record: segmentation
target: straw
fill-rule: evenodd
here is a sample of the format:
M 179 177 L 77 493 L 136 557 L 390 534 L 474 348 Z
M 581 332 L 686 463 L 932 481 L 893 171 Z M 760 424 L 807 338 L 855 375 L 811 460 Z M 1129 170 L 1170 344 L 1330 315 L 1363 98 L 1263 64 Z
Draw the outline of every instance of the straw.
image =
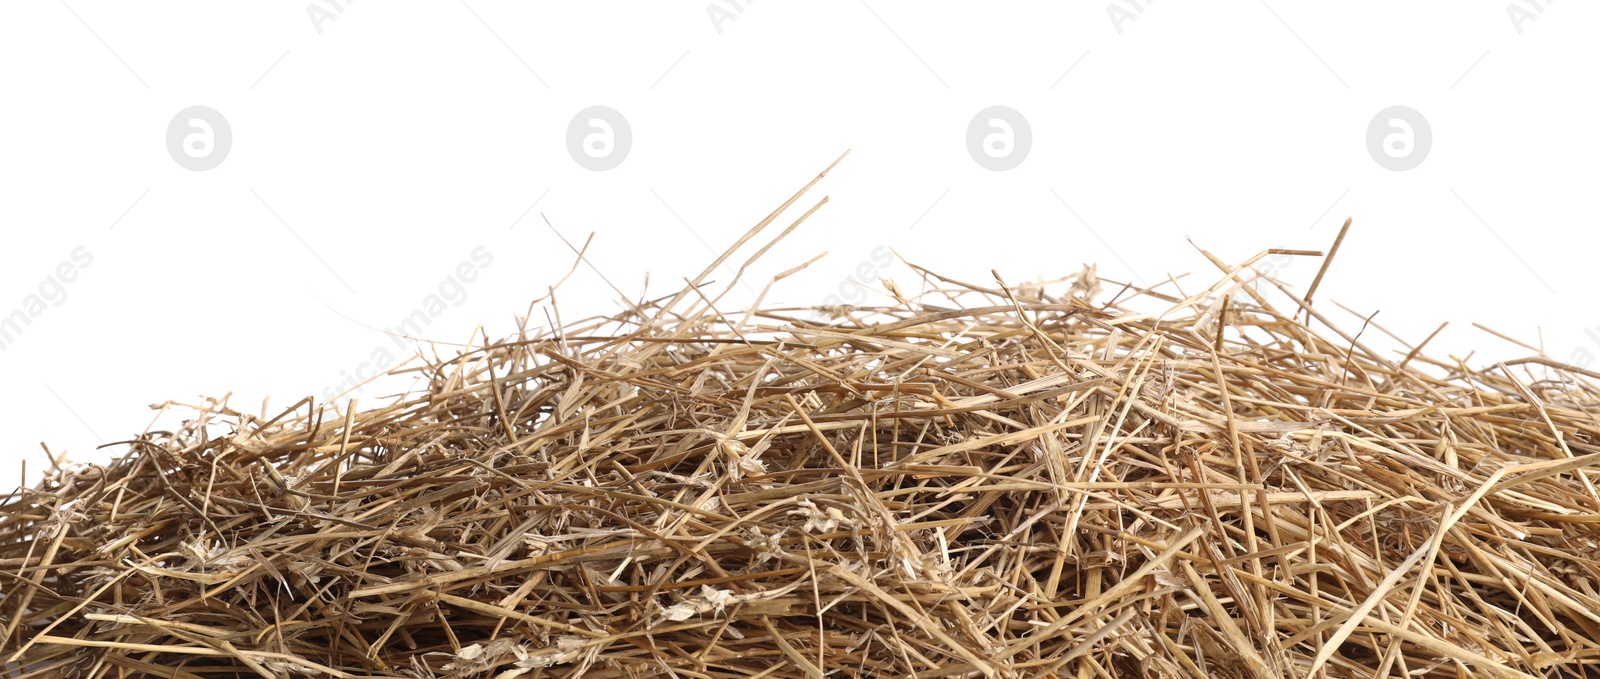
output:
M 12 677 L 922 677 L 1574 677 L 1600 666 L 1599 396 L 1584 372 L 1545 357 L 1475 369 L 1407 347 L 1377 353 L 1288 286 L 1208 254 L 1221 276 L 1197 294 L 1169 282 L 1146 290 L 1097 278 L 1093 269 L 1043 285 L 964 284 L 921 271 L 923 291 L 877 308 L 720 310 L 708 277 L 734 250 L 666 299 L 626 301 L 619 313 L 475 344 L 411 370 L 419 390 L 374 408 L 341 410 L 309 400 L 258 417 L 209 400 L 175 430 L 142 433 L 109 465 L 62 468 L 0 505 L 0 657 Z M 752 244 L 781 209 L 739 240 Z

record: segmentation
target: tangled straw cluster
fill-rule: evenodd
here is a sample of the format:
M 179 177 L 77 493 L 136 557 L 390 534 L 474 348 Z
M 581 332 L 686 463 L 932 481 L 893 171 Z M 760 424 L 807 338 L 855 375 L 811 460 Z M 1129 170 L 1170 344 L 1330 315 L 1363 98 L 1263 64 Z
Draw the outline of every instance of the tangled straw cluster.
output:
M 210 403 L 178 431 L 145 433 L 112 465 L 64 471 L 0 505 L 0 616 L 10 676 L 673 677 L 1574 677 L 1600 662 L 1600 500 L 1593 485 L 1600 458 L 1600 397 L 1572 368 L 1502 364 L 1479 372 L 1421 354 L 1373 352 L 1281 285 L 1219 262 L 1221 281 L 1191 295 L 1103 283 L 1089 270 L 1061 284 L 984 287 L 924 274 L 927 292 L 880 309 L 833 309 L 836 318 L 777 308 L 725 316 L 696 284 L 673 297 L 544 333 L 526 331 L 421 367 L 424 389 L 381 408 L 340 412 L 304 401 L 269 418 Z M 1267 292 L 1294 302 L 1287 312 L 1269 304 Z

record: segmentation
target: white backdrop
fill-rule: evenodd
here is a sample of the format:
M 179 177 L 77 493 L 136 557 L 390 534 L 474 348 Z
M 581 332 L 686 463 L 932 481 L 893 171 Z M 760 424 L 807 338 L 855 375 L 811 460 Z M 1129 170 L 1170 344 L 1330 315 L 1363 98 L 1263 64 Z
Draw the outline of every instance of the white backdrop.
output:
M 152 404 L 230 394 L 239 409 L 280 408 L 338 385 L 378 351 L 412 352 L 383 331 L 421 308 L 429 340 L 464 342 L 480 323 L 497 336 L 572 265 L 568 246 L 595 233 L 591 261 L 629 295 L 674 289 L 848 148 L 853 152 L 812 194 L 833 200 L 751 272 L 752 285 L 826 250 L 829 256 L 779 287 L 779 301 L 819 304 L 859 270 L 910 283 L 910 269 L 873 256 L 881 247 L 955 277 L 979 281 L 1061 276 L 1095 261 L 1106 278 L 1160 281 L 1167 273 L 1215 274 L 1185 238 L 1235 263 L 1271 246 L 1326 250 L 1346 216 L 1356 222 L 1317 298 L 1380 314 L 1376 321 L 1413 342 L 1450 320 L 1429 353 L 1460 355 L 1473 365 L 1529 352 L 1471 327 L 1476 320 L 1570 361 L 1600 354 L 1600 313 L 1591 302 L 1595 271 L 1596 6 L 1535 0 L 1314 3 L 1285 0 L 952 3 L 892 0 L 555 3 L 506 1 L 249 3 L 21 0 L 6 3 L 0 27 L 0 226 L 0 483 L 12 488 L 24 457 L 33 479 L 47 466 L 39 441 L 79 461 L 148 427 Z M 614 311 L 615 293 L 585 268 L 558 295 L 565 319 Z M 1318 263 L 1301 258 L 1277 273 L 1303 289 Z M 405 388 L 404 381 L 366 389 L 363 402 Z

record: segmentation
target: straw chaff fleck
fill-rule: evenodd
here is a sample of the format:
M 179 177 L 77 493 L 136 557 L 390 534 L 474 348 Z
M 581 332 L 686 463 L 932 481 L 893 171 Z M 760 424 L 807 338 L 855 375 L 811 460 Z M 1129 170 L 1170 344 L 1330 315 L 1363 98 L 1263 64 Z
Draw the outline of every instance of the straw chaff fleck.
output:
M 1577 368 L 1500 365 L 1479 371 L 1420 352 L 1375 353 L 1276 282 L 1222 263 L 1218 284 L 1186 296 L 1101 282 L 1090 269 L 1060 285 L 970 285 L 924 273 L 929 292 L 880 309 L 717 311 L 701 280 L 671 299 L 630 303 L 623 313 L 486 343 L 414 370 L 424 388 L 381 408 L 341 412 L 306 401 L 265 418 L 209 402 L 180 429 L 144 433 L 112 464 L 63 470 L 0 505 L 0 621 L 9 676 L 676 677 L 1575 677 L 1600 662 L 1600 501 L 1593 486 L 1600 457 L 1600 397 Z

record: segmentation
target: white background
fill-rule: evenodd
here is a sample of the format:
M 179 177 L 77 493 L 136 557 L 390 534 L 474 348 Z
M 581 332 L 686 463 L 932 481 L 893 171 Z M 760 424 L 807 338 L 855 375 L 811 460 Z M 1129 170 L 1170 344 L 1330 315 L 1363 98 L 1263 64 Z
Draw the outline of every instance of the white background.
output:
M 1597 9 L 1591 4 L 1499 0 L 1321 3 L 1281 0 L 1190 3 L 828 1 L 798 3 L 612 2 L 604 3 L 499 1 L 255 3 L 15 0 L 0 21 L 0 229 L 0 316 L 22 308 L 79 246 L 94 259 L 0 354 L 0 484 L 11 488 L 24 457 L 33 479 L 47 466 L 39 442 L 81 461 L 149 426 L 149 404 L 231 394 L 236 408 L 274 411 L 335 384 L 392 339 L 381 330 L 409 314 L 481 245 L 494 260 L 426 333 L 429 340 L 464 342 L 480 324 L 497 337 L 572 266 L 571 242 L 595 235 L 591 261 L 628 295 L 670 292 L 848 148 L 852 155 L 774 229 L 826 194 L 833 200 L 751 272 L 752 286 L 825 250 L 829 256 L 778 287 L 777 302 L 819 304 L 881 246 L 954 277 L 988 284 L 996 268 L 1011 282 L 1064 275 L 1096 261 L 1104 278 L 1153 282 L 1188 271 L 1209 283 L 1216 273 L 1186 239 L 1235 263 L 1271 246 L 1326 250 L 1346 216 L 1356 222 L 1317 298 L 1349 330 L 1361 324 L 1330 302 L 1361 310 L 1412 343 L 1449 320 L 1429 354 L 1462 356 L 1473 367 L 1529 352 L 1472 328 L 1474 321 L 1537 344 L 1562 361 L 1600 350 L 1583 330 L 1600 324 L 1592 299 L 1595 259 Z M 1431 125 L 1434 146 L 1420 167 L 1400 173 L 1381 168 L 1366 150 L 1366 128 L 1378 111 L 1396 104 L 1418 109 Z M 167 152 L 165 130 L 178 111 L 195 104 L 219 110 L 232 128 L 232 150 L 215 170 L 184 170 Z M 1007 105 L 1027 116 L 1034 141 L 1019 168 L 987 171 L 967 153 L 966 128 L 979 109 Z M 634 133 L 630 154 L 612 171 L 586 171 L 566 151 L 567 124 L 593 104 L 620 110 Z M 564 319 L 615 311 L 617 294 L 585 268 L 558 292 Z M 1304 290 L 1318 262 L 1301 258 L 1277 274 Z M 404 379 L 365 390 L 363 402 L 406 388 Z M 899 262 L 878 274 L 912 285 L 911 271 Z

